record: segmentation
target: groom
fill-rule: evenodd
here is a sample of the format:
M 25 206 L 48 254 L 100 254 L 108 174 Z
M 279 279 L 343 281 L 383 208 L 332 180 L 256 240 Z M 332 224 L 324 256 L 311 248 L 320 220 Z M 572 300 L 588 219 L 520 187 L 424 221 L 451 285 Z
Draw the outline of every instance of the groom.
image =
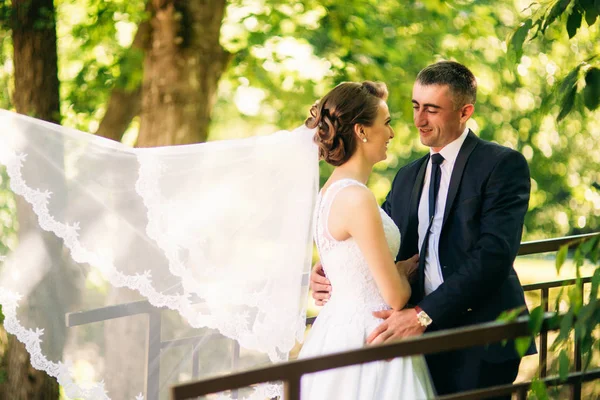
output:
M 386 320 L 366 339 L 368 343 L 381 343 L 426 332 L 492 321 L 503 311 L 525 305 L 524 294 L 513 266 L 520 242 L 524 217 L 528 207 L 530 184 L 528 165 L 522 154 L 508 148 L 480 139 L 465 126 L 474 111 L 477 85 L 475 78 L 469 69 L 457 62 L 443 61 L 428 66 L 418 74 L 413 90 L 414 121 L 422 143 L 430 148 L 430 153 L 400 169 L 382 207 L 400 229 L 402 240 L 397 260 L 415 270 L 410 303 L 417 306 L 399 311 L 383 311 L 374 314 Z M 438 395 L 514 382 L 521 361 L 510 341 L 506 346 L 496 344 L 427 356 L 427 361 Z M 330 285 L 322 275 L 321 265 L 317 263 L 311 275 L 311 287 L 317 304 L 323 304 L 329 297 Z M 532 345 L 526 354 L 535 353 Z

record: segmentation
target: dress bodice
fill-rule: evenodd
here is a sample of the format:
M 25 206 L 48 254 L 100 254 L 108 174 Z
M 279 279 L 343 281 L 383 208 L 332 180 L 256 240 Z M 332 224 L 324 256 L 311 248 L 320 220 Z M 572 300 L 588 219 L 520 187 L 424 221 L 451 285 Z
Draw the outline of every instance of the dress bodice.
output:
M 332 286 L 332 290 L 330 303 L 343 302 L 345 310 L 354 313 L 360 308 L 365 308 L 370 311 L 388 308 L 380 293 L 366 261 L 356 242 L 352 237 L 342 241 L 335 240 L 329 232 L 327 225 L 332 203 L 336 196 L 345 188 L 352 185 L 366 186 L 354 179 L 342 179 L 329 186 L 326 191 L 319 194 L 316 212 L 315 225 L 315 236 L 317 246 L 324 271 Z M 384 211 L 380 209 L 385 235 L 390 253 L 395 258 L 400 246 L 400 233 L 394 222 Z

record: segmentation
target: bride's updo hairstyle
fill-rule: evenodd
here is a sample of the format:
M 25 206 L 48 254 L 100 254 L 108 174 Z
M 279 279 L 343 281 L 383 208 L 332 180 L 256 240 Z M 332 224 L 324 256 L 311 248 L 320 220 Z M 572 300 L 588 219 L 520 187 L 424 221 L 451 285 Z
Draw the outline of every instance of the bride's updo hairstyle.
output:
M 354 131 L 354 124 L 360 124 L 367 126 L 372 126 L 377 116 L 380 101 L 387 99 L 388 93 L 386 85 L 380 82 L 365 81 L 361 83 L 351 82 L 345 82 L 338 85 L 312 106 L 310 110 L 310 117 L 305 121 L 305 125 L 311 129 L 318 128 L 313 139 L 319 148 L 319 157 L 334 166 L 339 166 L 346 162 L 355 152 L 357 145 L 357 137 Z

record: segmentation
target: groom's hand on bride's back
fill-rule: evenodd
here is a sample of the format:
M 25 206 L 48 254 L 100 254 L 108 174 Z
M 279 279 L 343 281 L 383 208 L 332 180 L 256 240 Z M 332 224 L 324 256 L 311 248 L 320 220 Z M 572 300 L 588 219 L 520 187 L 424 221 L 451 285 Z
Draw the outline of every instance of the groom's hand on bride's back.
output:
M 324 306 L 329 299 L 331 295 L 331 286 L 330 282 L 326 277 L 320 261 L 313 266 L 310 278 L 310 287 L 312 291 L 312 296 L 317 306 Z
M 397 265 L 398 270 L 401 274 L 405 274 L 409 282 L 414 282 L 417 277 L 417 274 L 419 262 L 419 254 L 415 254 L 414 256 L 406 260 L 396 262 L 396 267 Z

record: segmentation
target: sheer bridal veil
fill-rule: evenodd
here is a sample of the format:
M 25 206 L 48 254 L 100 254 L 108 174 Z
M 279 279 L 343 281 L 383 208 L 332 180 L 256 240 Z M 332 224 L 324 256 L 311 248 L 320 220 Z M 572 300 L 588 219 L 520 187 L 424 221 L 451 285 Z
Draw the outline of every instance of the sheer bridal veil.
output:
M 6 331 L 25 344 L 33 366 L 55 377 L 69 398 L 100 399 L 166 399 L 170 384 L 285 360 L 297 341 L 303 338 L 307 288 L 312 252 L 312 216 L 318 188 L 318 158 L 311 131 L 305 127 L 247 139 L 137 150 L 99 137 L 6 111 L 0 111 L 0 178 L 10 183 L 2 204 L 15 203 L 18 216 L 18 238 L 7 254 L 0 254 L 0 300 Z M 224 394 L 219 398 L 265 398 L 279 394 L 277 383 Z M 0 207 L 0 217 L 7 217 Z

